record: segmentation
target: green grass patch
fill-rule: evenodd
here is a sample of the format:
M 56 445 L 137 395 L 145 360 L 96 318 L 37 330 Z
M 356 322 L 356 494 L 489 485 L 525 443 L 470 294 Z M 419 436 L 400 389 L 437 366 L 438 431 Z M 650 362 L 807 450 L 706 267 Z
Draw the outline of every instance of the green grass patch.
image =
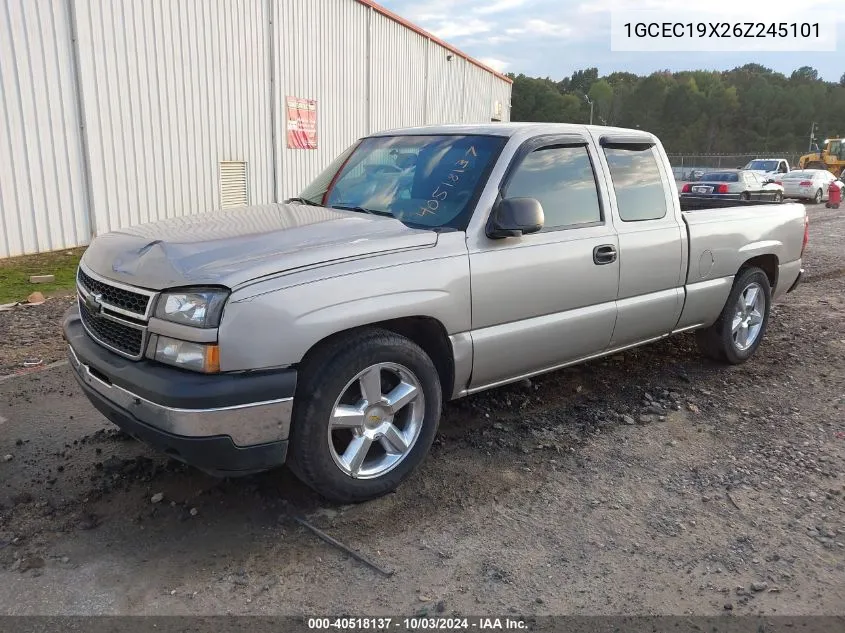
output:
M 10 258 L 0 260 L 0 304 L 25 300 L 32 292 L 41 291 L 45 296 L 69 294 L 74 291 L 76 270 L 85 247 Z M 51 274 L 55 276 L 55 281 L 50 283 L 30 283 L 29 279 L 31 275 L 46 275 Z

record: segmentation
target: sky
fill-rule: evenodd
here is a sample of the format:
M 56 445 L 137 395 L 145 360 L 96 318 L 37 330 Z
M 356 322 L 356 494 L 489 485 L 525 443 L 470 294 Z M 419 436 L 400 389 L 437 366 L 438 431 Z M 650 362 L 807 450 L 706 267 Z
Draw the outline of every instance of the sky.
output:
M 734 0 L 709 0 L 705 3 L 683 2 L 676 0 L 381 0 L 382 5 L 499 71 L 560 79 L 579 69 L 598 67 L 600 76 L 622 70 L 644 75 L 657 70 L 726 70 L 749 63 L 758 63 L 788 75 L 795 69 L 807 65 L 818 69 L 820 78 L 837 82 L 845 72 L 845 2 L 841 0 L 803 0 L 799 2 L 779 0 L 749 0 L 739 3 Z M 828 24 L 835 22 L 836 51 L 752 52 L 627 52 L 611 49 L 611 13 L 633 10 L 659 11 L 668 18 L 693 19 L 685 12 L 696 6 L 707 8 L 708 14 L 697 17 L 711 21 L 730 20 L 737 10 L 752 11 L 756 20 L 778 22 L 797 19 Z

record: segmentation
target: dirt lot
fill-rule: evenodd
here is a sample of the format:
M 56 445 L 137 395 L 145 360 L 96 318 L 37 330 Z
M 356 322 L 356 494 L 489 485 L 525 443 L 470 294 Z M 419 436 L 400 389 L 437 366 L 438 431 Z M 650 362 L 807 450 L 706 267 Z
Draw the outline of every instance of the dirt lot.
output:
M 238 480 L 217 481 L 169 461 L 113 430 L 80 395 L 67 366 L 0 381 L 0 614 L 437 614 L 845 614 L 845 239 L 845 212 L 812 208 L 807 282 L 775 308 L 766 340 L 752 363 L 730 369 L 701 360 L 688 336 L 448 404 L 435 448 L 417 475 L 388 498 L 355 507 L 332 507 L 302 487 L 285 471 Z M 55 326 L 60 299 L 0 316 L 3 359 L 31 356 L 9 346 L 39 344 L 38 355 L 52 360 L 62 354 Z M 298 514 L 395 573 L 386 578 L 318 539 L 290 518 Z

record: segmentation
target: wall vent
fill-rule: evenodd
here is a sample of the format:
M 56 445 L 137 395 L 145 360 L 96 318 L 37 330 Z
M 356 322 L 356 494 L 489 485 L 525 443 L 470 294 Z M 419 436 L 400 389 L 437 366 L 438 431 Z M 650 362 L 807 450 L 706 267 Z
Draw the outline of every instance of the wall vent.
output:
M 221 196 L 221 208 L 229 208 L 243 206 L 249 204 L 248 198 L 247 175 L 247 163 L 243 161 L 221 161 L 219 167 L 220 194 Z

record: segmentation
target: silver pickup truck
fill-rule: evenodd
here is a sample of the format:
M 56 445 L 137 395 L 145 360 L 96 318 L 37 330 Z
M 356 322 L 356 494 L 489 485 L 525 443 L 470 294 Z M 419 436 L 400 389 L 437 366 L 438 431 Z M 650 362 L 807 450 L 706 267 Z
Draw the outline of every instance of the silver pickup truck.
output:
M 296 197 L 282 204 L 246 207 L 169 219 L 97 236 L 85 253 L 78 271 L 78 301 L 63 321 L 70 360 L 84 392 L 106 417 L 132 435 L 208 472 L 225 477 L 270 469 L 287 462 L 299 478 L 329 499 L 345 502 L 363 501 L 390 492 L 422 462 L 434 439 L 444 400 L 453 399 L 694 329 L 703 353 L 727 363 L 745 362 L 762 342 L 772 303 L 799 284 L 808 225 L 802 204 L 753 203 L 710 209 L 707 201 L 681 200 L 660 140 L 643 131 L 578 125 L 500 124 L 412 128 L 375 134 L 356 142 Z

